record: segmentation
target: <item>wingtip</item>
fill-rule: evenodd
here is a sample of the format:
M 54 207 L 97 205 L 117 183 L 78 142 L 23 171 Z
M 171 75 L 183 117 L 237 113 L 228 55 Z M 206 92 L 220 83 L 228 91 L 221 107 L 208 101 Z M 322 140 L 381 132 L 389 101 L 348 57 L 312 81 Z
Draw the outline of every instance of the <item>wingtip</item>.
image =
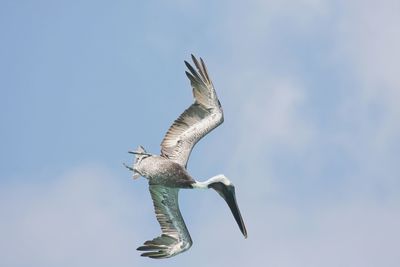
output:
M 147 257 L 155 259 L 167 258 L 168 255 L 166 253 L 162 252 L 147 252 L 143 253 L 139 256 L 146 257 Z
M 143 245 L 145 246 L 141 246 L 136 249 L 138 251 L 149 251 L 160 250 L 161 248 L 161 247 L 153 245 Z
M 201 70 L 198 59 L 192 54 L 192 60 L 195 65 L 198 69 L 200 72 Z
M 186 76 L 188 77 L 190 81 L 195 81 L 195 79 L 193 75 L 187 71 L 185 71 Z

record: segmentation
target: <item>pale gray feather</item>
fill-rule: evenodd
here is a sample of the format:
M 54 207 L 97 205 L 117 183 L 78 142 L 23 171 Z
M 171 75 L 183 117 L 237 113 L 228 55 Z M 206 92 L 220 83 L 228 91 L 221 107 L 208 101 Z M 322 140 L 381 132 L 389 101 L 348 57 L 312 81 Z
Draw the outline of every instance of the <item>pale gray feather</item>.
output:
M 192 54 L 192 59 L 197 69 L 197 72 L 186 60 L 185 63 L 189 70 L 186 74 L 189 79 L 193 89 L 194 103 L 180 115 L 178 119 L 174 122 L 167 132 L 161 144 L 161 155 L 172 160 L 185 167 L 191 152 L 195 144 L 203 137 L 223 122 L 223 112 L 211 80 L 210 79 L 205 65 L 201 57 L 199 62 Z

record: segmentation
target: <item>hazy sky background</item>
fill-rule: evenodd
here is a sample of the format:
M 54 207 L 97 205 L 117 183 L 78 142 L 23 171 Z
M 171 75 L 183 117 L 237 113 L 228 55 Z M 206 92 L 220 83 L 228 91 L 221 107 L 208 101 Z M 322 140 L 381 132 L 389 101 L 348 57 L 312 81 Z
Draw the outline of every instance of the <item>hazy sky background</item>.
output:
M 4 1 L 0 1 L 0 149 L 0 266 L 7 266 L 252 266 L 301 267 L 376 266 L 400 266 L 400 104 L 400 2 L 396 0 L 364 1 L 281 0 L 277 1 L 121 1 Z M 204 58 L 225 112 L 225 123 L 196 146 L 188 165 L 189 170 L 196 179 L 203 180 L 220 173 L 227 175 L 236 186 L 238 201 L 248 229 L 248 240 L 243 238 L 225 202 L 213 191 L 181 191 L 180 198 L 182 212 L 194 242 L 192 249 L 174 258 L 158 261 L 140 257 L 135 248 L 160 233 L 145 179 L 133 181 L 122 163 L 133 161 L 127 151 L 141 144 L 150 152 L 159 153 L 159 145 L 170 124 L 192 101 L 191 89 L 185 76 L 183 60 L 189 60 L 191 52 Z

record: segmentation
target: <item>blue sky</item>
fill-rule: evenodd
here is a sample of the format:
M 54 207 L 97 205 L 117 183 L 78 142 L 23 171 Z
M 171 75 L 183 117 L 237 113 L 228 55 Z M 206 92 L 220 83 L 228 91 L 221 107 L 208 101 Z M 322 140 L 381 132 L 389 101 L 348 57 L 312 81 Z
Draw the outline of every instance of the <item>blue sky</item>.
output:
M 160 264 L 167 266 L 227 266 L 246 264 L 272 266 L 397 266 L 400 262 L 398 250 L 400 237 L 400 180 L 399 175 L 400 139 L 400 78 L 398 74 L 400 58 L 400 4 L 395 0 L 373 1 L 333 1 L 313 0 L 253 1 L 239 2 L 219 1 L 0 1 L 0 93 L 0 147 L 0 266 L 142 266 Z M 238 199 L 250 238 L 243 239 L 225 203 L 213 192 L 182 191 L 180 197 L 182 211 L 195 245 L 188 252 L 161 263 L 139 257 L 135 248 L 159 233 L 145 179 L 133 181 L 121 163 L 133 161 L 126 152 L 140 144 L 153 153 L 159 153 L 159 145 L 170 124 L 192 101 L 191 89 L 185 76 L 183 60 L 189 60 L 191 53 L 204 58 L 225 112 L 225 122 L 196 146 L 187 167 L 196 179 L 203 180 L 222 172 L 236 184 Z

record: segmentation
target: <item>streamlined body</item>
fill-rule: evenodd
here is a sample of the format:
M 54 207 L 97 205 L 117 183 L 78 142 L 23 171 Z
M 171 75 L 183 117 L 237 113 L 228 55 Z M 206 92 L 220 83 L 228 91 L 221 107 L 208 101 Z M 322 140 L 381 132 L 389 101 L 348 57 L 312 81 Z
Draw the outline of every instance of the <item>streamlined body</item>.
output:
M 247 231 L 236 201 L 235 188 L 228 178 L 221 174 L 213 177 L 203 182 L 195 180 L 187 171 L 187 162 L 194 145 L 203 137 L 223 122 L 223 111 L 203 60 L 198 61 L 192 54 L 192 59 L 197 71 L 185 60 L 188 70 L 186 74 L 190 81 L 193 91 L 194 103 L 178 117 L 168 130 L 161 144 L 161 155 L 148 154 L 143 147 L 139 146 L 136 151 L 130 151 L 129 153 L 135 154 L 135 161 L 132 167 L 125 165 L 133 174 L 134 179 L 141 176 L 148 179 L 150 192 L 153 202 L 157 219 L 161 227 L 162 235 L 147 241 L 137 249 L 143 251 L 142 256 L 158 259 L 171 257 L 183 252 L 190 248 L 193 243 L 179 209 L 178 194 L 180 189 L 214 189 L 227 203 L 243 235 L 247 238 Z
M 161 156 L 155 155 L 151 155 L 153 156 L 146 157 L 138 164 L 136 169 L 139 174 L 144 177 L 149 179 L 149 184 L 156 185 L 161 185 L 170 187 L 175 188 L 192 188 L 192 184 L 196 181 L 192 178 L 184 167 L 177 163 Z

